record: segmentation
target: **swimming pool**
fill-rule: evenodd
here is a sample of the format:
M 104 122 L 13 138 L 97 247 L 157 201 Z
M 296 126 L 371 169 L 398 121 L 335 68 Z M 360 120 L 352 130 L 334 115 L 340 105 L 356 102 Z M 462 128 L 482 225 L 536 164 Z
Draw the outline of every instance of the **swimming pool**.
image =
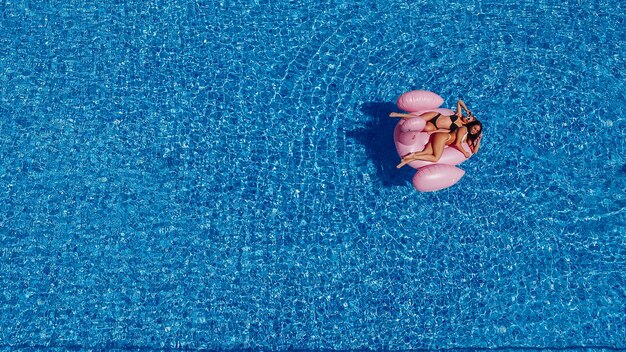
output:
M 624 43 L 624 7 L 619 1 L 472 1 L 452 4 L 442 1 L 255 1 L 132 2 L 53 1 L 44 5 L 20 0 L 2 4 L 0 45 L 0 241 L 0 348 L 10 350 L 18 348 L 99 349 L 123 348 L 166 349 L 376 349 L 399 350 L 473 348 L 626 348 L 626 199 Z M 394 169 L 398 160 L 391 137 L 394 122 L 387 117 L 398 95 L 412 89 L 429 89 L 445 97 L 448 108 L 462 97 L 486 125 L 482 151 L 460 167 L 468 173 L 456 186 L 436 193 L 416 193 L 410 185 L 412 171 Z

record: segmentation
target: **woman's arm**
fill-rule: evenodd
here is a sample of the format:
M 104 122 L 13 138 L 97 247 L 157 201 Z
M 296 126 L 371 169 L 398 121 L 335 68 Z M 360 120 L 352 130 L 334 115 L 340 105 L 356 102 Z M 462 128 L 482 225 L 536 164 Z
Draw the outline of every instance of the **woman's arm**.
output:
M 462 114 L 462 110 L 464 105 L 465 105 L 463 101 L 462 100 L 458 100 L 457 102 L 456 113 L 456 114 L 459 118 Z
M 466 159 L 470 157 L 470 153 L 467 151 L 465 149 L 462 145 L 463 138 L 467 135 L 468 132 L 466 127 L 460 127 L 456 132 L 456 137 L 454 147 L 460 151 L 462 152 Z
M 464 110 L 470 115 L 471 115 L 471 111 L 467 108 L 466 104 L 461 100 L 458 100 L 457 105 L 456 115 L 458 116 L 462 115 L 462 110 Z
M 482 132 L 477 138 L 474 143 L 470 144 L 470 149 L 472 149 L 472 153 L 477 153 L 480 148 L 480 144 L 482 137 Z

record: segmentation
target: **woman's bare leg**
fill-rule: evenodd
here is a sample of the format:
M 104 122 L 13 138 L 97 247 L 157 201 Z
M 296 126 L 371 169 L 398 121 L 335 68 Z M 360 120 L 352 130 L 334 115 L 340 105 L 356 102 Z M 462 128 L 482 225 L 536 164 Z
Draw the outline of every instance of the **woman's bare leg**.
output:
M 389 117 L 395 117 L 405 119 L 413 118 L 417 116 L 415 115 L 408 114 L 402 113 L 393 112 L 389 114 Z
M 404 160 L 411 159 L 411 160 L 416 156 L 417 156 L 425 154 L 432 154 L 432 148 L 429 142 L 422 151 L 414 152 L 406 154 L 403 157 L 402 155 L 401 161 L 406 161 Z
M 445 146 L 449 139 L 450 135 L 447 133 L 437 133 L 432 139 L 432 154 L 427 154 L 419 155 L 414 157 L 415 160 L 421 160 L 435 162 L 439 161 L 442 155 Z
M 432 122 L 430 122 L 433 118 L 439 114 L 440 113 L 434 112 L 427 112 L 419 116 L 426 121 L 425 128 L 424 126 L 423 132 L 432 132 L 438 129 L 435 126 Z
M 415 152 L 408 154 L 401 159 L 401 163 L 397 165 L 397 168 L 400 168 L 413 161 L 418 160 L 417 157 L 420 157 L 424 155 L 432 155 L 433 151 L 431 143 L 429 142 L 422 151 L 418 152 Z
M 409 114 L 403 113 L 391 112 L 389 116 L 390 117 L 395 117 L 404 119 L 408 119 L 418 117 L 420 117 L 427 121 L 428 121 L 437 116 L 437 112 L 427 112 L 421 115 Z
M 403 158 L 401 163 L 397 165 L 397 168 L 400 168 L 413 161 L 417 160 L 421 160 L 434 162 L 438 161 L 441 157 L 444 148 L 448 140 L 450 135 L 447 133 L 435 133 L 431 138 L 431 142 L 428 143 L 423 151 L 410 154 Z
M 433 118 L 439 114 L 439 113 L 432 111 L 434 112 L 427 112 L 420 115 L 419 116 L 428 122 L 433 119 Z
M 403 159 L 409 158 L 413 158 L 414 156 L 425 155 L 431 155 L 433 154 L 432 143 L 428 142 L 430 143 L 427 143 L 422 151 L 416 152 L 411 153 L 403 157 Z

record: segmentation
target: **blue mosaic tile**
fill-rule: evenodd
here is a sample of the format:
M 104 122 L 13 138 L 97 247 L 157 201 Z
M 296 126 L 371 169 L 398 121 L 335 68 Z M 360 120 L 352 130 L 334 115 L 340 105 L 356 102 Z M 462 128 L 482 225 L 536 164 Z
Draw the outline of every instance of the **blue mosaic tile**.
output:
M 620 1 L 446 2 L 438 0 L 377 2 L 211 1 L 94 2 L 82 0 L 38 2 L 5 0 L 0 11 L 0 286 L 0 350 L 208 349 L 213 350 L 479 350 L 490 349 L 611 351 L 626 348 L 626 189 L 624 9 Z M 456 186 L 436 193 L 416 193 L 409 184 L 413 171 L 395 169 L 398 159 L 392 142 L 393 121 L 387 117 L 400 93 L 423 88 L 440 93 L 449 108 L 462 98 L 486 125 L 482 152 L 461 166 L 467 174 Z

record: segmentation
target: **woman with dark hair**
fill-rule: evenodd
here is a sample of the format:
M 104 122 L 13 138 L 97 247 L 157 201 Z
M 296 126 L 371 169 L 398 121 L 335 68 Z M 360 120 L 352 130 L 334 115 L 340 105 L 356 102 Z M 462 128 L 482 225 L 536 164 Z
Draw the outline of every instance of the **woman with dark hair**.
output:
M 439 130 L 449 130 L 453 132 L 467 123 L 477 120 L 462 100 L 458 100 L 455 115 L 447 116 L 437 112 L 427 112 L 418 116 L 411 114 L 407 114 L 394 112 L 390 113 L 389 117 L 396 117 L 406 119 L 414 118 L 418 117 L 426 120 L 426 124 L 424 128 L 424 132 L 433 132 Z M 463 115 L 463 110 L 467 112 L 467 116 Z
M 467 142 L 471 152 L 475 154 L 479 151 L 482 134 L 482 125 L 480 121 L 475 120 L 460 127 L 454 131 L 445 131 L 439 130 L 431 134 L 429 143 L 427 143 L 422 151 L 411 153 L 403 157 L 400 164 L 396 165 L 398 169 L 415 160 L 421 160 L 433 162 L 437 162 L 441 157 L 445 146 L 452 146 L 462 152 L 466 158 L 470 157 L 470 153 L 463 148 L 462 143 Z

